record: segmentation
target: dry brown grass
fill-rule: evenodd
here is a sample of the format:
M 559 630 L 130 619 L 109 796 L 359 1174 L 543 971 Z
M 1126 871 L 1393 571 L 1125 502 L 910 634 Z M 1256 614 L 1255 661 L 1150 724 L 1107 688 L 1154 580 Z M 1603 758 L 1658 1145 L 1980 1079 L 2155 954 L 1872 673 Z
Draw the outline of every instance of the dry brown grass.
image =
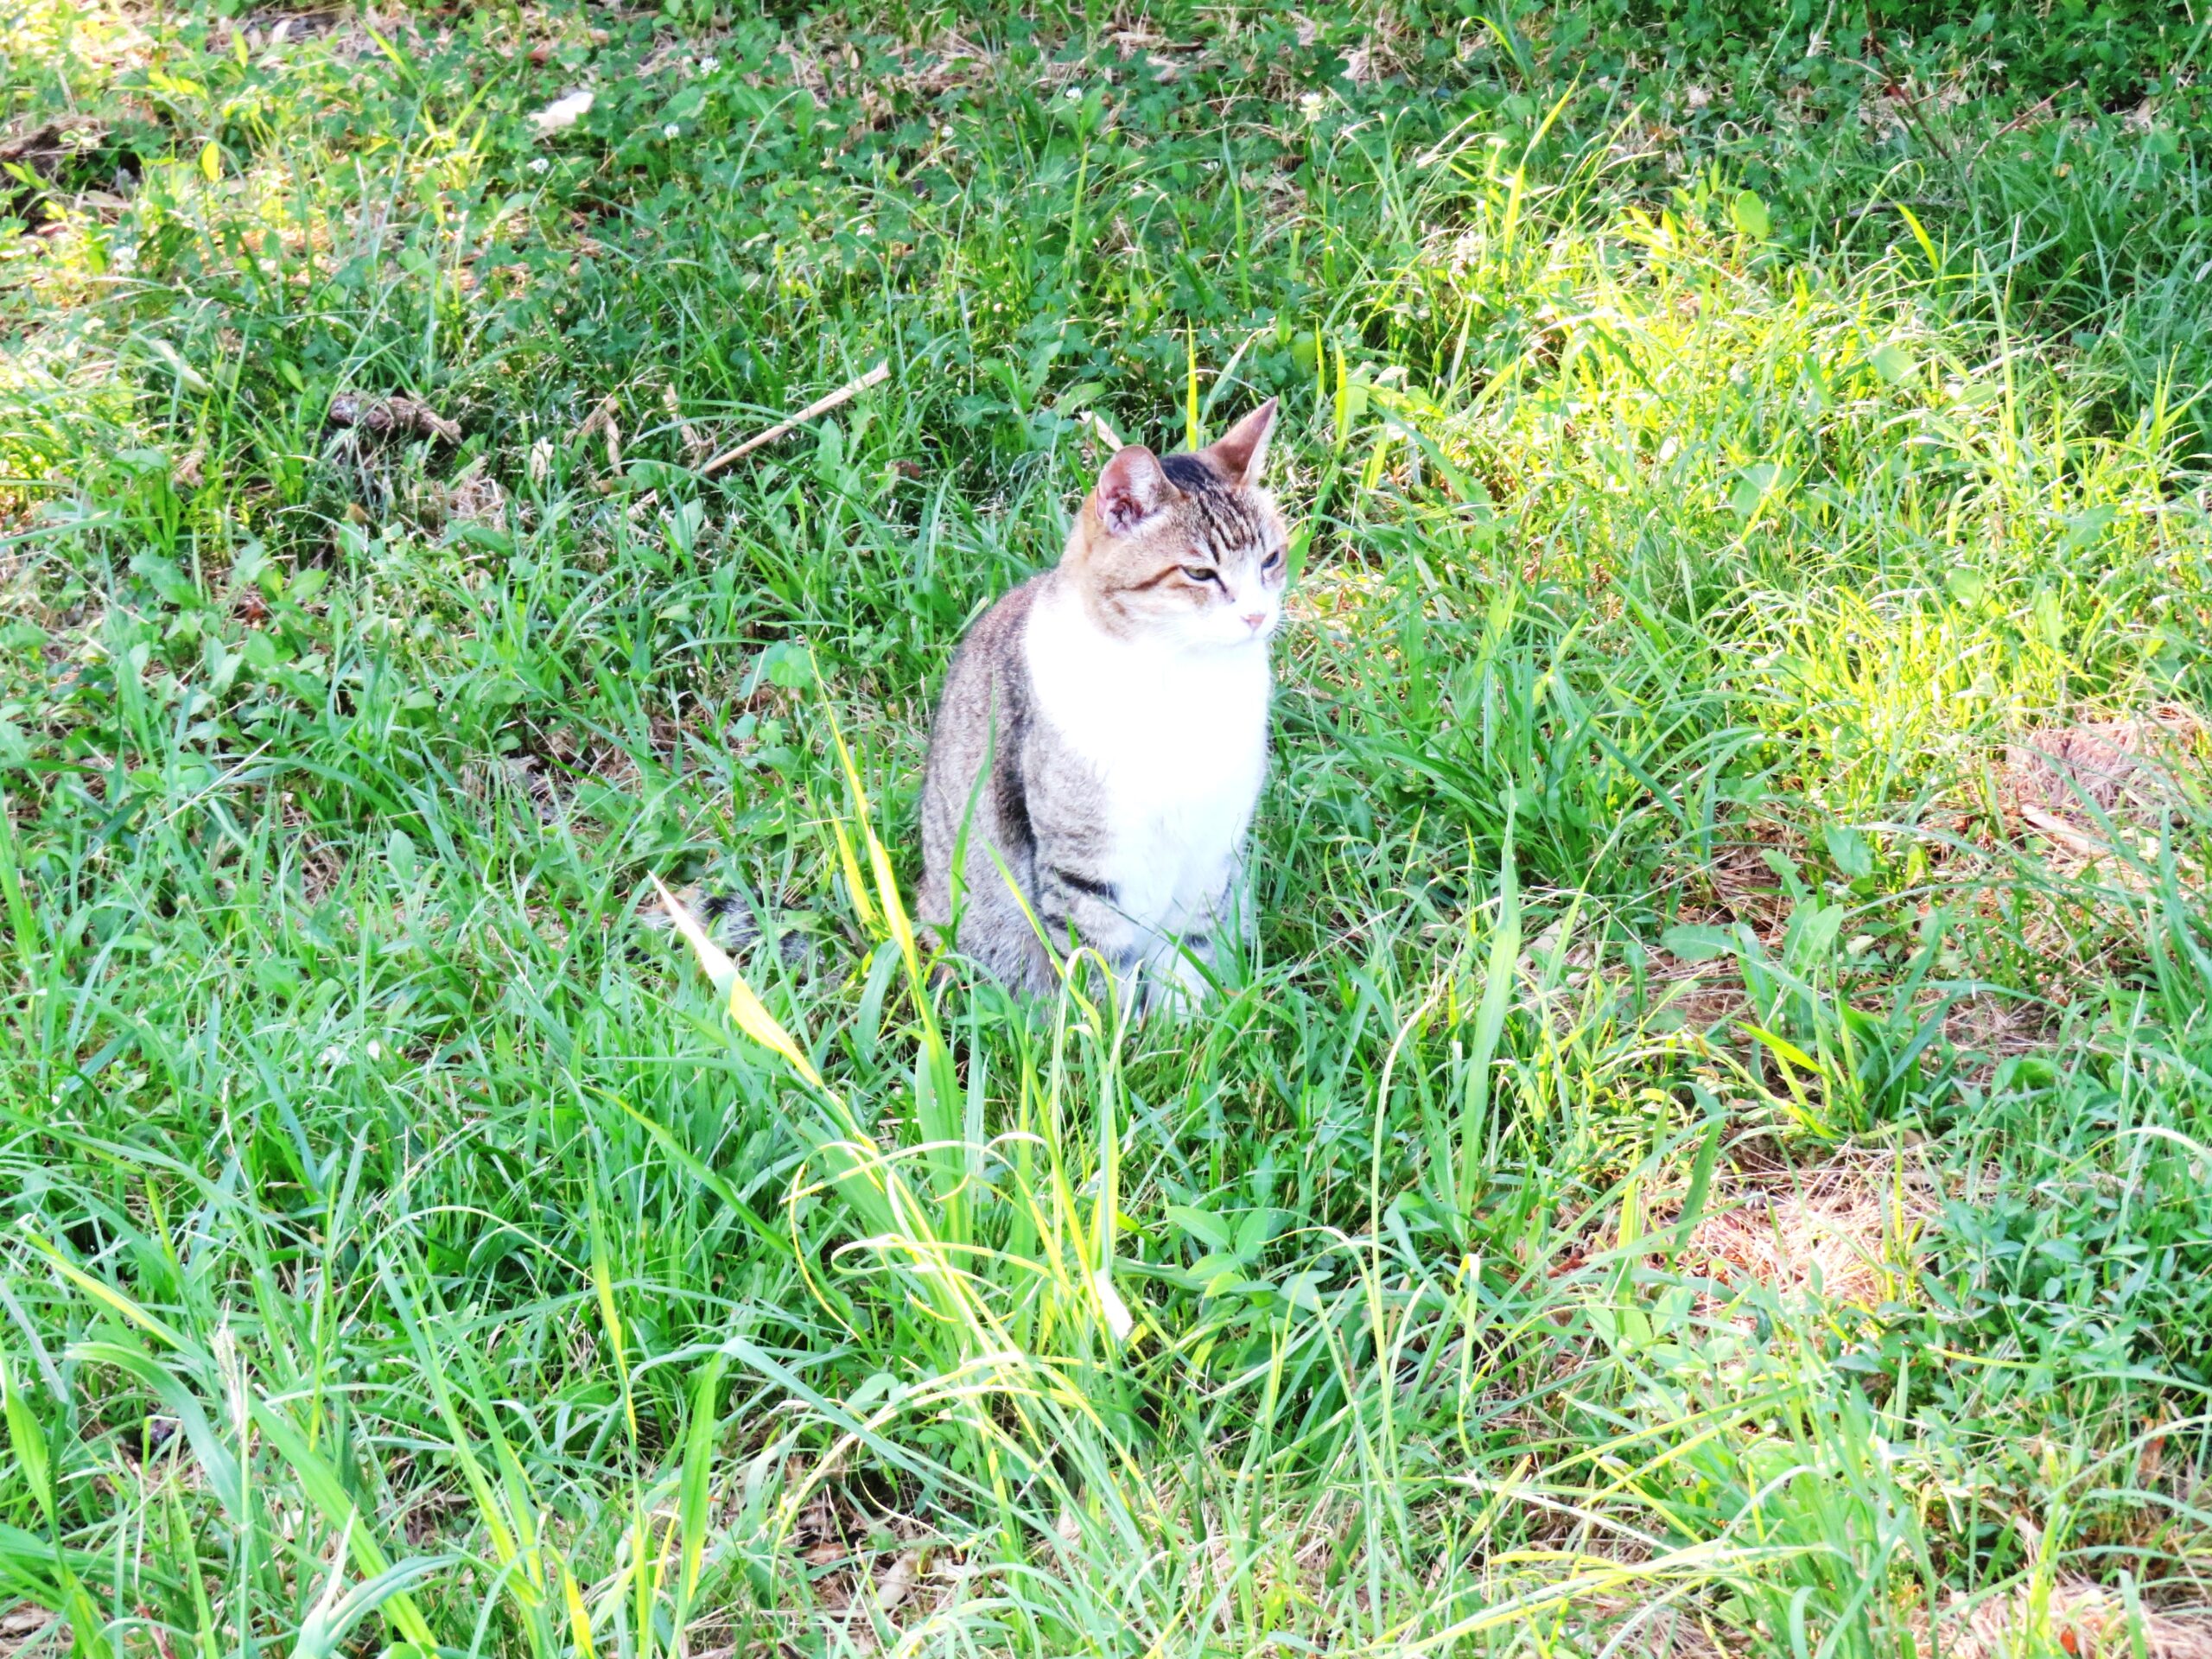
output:
M 1939 1198 L 1937 1182 L 1916 1157 L 1907 1152 L 1849 1148 L 1815 1167 L 1738 1173 L 1714 1195 L 1709 1212 L 1690 1235 L 1684 1264 L 1726 1287 L 1763 1283 L 1789 1294 L 1820 1295 L 1830 1301 L 1872 1308 L 1905 1294 L 1916 1268 L 1921 1234 Z
M 2048 1006 L 2026 999 L 1980 992 L 1957 999 L 1945 1013 L 1942 1039 L 1963 1057 L 1962 1063 L 1975 1075 L 1985 1076 L 2002 1061 L 2047 1047 L 2051 1040 L 2054 1022 Z
M 1935 1623 L 1934 1640 L 1921 1635 L 1921 1651 L 1935 1659 L 2007 1659 L 2050 1654 L 2075 1655 L 2076 1659 L 2127 1659 L 2137 1651 L 2135 1622 L 2119 1592 L 2076 1580 L 2053 1586 L 2040 1604 L 2032 1586 L 2025 1583 L 1970 1604 L 1955 1600 Z M 2140 1651 L 2146 1659 L 2212 1659 L 2212 1609 L 2158 1611 L 2145 1606 L 2139 1612 Z
M 2006 746 L 2002 775 L 2009 805 L 2095 830 L 2099 814 L 2139 827 L 2152 827 L 2178 804 L 2205 735 L 2204 725 L 2190 710 L 2164 704 L 2143 715 L 2031 728 Z
M 2143 867 L 2157 860 L 2159 836 L 2185 804 L 2203 798 L 2205 723 L 2189 710 L 2169 703 L 2141 715 L 2035 728 L 2007 744 L 1999 776 L 2001 805 L 2012 823 L 2033 833 L 2044 844 L 2043 861 L 2063 877 L 2098 879 L 2139 892 L 2151 884 Z M 2184 860 L 2182 874 L 2194 886 L 2202 885 L 2202 870 Z
M 29 1659 L 32 1655 L 60 1654 L 67 1650 L 68 1642 L 65 1627 L 54 1627 L 54 1615 L 29 1603 L 21 1603 L 0 1613 L 0 1659 Z

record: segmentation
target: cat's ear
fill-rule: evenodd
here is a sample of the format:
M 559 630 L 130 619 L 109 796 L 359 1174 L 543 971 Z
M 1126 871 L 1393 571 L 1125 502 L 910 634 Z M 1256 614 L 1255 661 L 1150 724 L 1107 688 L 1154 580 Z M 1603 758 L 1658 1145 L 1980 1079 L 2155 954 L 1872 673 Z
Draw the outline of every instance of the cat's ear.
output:
M 1141 445 L 1122 448 L 1103 468 L 1096 493 L 1097 512 L 1105 527 L 1115 535 L 1125 534 L 1160 511 L 1166 503 L 1173 489 L 1154 452 Z
M 1271 397 L 1246 416 L 1211 447 L 1211 454 L 1226 476 L 1239 486 L 1256 486 L 1263 473 L 1271 433 L 1278 407 L 1278 400 Z

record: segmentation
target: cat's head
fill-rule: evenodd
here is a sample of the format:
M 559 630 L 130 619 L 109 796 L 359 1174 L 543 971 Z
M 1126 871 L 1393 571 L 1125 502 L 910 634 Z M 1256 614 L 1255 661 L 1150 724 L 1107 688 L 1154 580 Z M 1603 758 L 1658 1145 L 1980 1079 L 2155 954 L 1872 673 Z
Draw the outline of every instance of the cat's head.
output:
M 1263 648 L 1278 621 L 1287 569 L 1286 530 L 1272 498 L 1260 483 L 1277 405 L 1270 398 L 1207 448 L 1160 457 L 1141 446 L 1125 447 L 1110 460 L 1083 508 L 1060 568 L 1076 582 L 1096 621 L 1114 633 L 1188 648 Z

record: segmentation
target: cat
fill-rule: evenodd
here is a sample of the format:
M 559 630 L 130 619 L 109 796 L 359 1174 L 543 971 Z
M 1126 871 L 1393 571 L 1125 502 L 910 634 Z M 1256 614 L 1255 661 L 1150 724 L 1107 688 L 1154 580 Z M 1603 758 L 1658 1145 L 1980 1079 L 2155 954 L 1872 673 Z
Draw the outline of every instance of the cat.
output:
M 1137 1012 L 1205 1000 L 1229 928 L 1249 925 L 1240 893 L 1244 842 L 1268 767 L 1271 643 L 1281 617 L 1287 557 L 1285 523 L 1261 481 L 1277 404 L 1270 398 L 1209 448 L 1161 456 L 1139 445 L 1114 454 L 1078 512 L 1058 566 L 1007 593 L 969 629 L 947 675 L 931 732 L 922 795 L 919 918 L 938 937 L 1020 994 L 1050 995 L 1059 982 L 1053 959 L 1080 945 L 1103 958 Z

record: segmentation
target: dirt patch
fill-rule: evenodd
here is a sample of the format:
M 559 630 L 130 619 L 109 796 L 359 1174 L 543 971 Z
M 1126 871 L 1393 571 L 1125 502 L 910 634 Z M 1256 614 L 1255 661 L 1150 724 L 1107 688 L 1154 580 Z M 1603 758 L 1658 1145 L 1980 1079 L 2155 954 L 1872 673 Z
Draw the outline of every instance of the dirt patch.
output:
M 279 798 L 279 821 L 294 837 L 295 869 L 302 902 L 310 910 L 319 907 L 336 892 L 346 875 L 348 865 L 344 853 L 314 833 L 311 821 L 290 791 L 284 791 Z
M 1707 1214 L 1690 1235 L 1683 1264 L 1726 1287 L 1765 1284 L 1787 1294 L 1805 1294 L 1872 1308 L 1895 1300 L 1917 1266 L 1920 1236 L 1939 1199 L 1938 1185 L 1916 1158 L 1890 1151 L 1851 1150 L 1813 1168 L 1738 1173 L 1711 1199 Z
M 2047 1004 L 2024 997 L 1980 991 L 1955 1000 L 1944 1013 L 1943 1042 L 1961 1057 L 1970 1075 L 1983 1082 L 2002 1061 L 2050 1048 L 2055 1039 L 2054 1021 Z
M 2142 715 L 2034 728 L 2007 745 L 1999 774 L 2001 804 L 2008 817 L 2046 843 L 2045 861 L 2063 875 L 2092 874 L 2139 892 L 2152 884 L 2146 867 L 2158 859 L 2160 836 L 2192 804 L 2202 804 L 2206 724 L 2189 710 L 2167 704 Z M 2204 886 L 2204 871 L 2185 860 L 2180 872 L 2191 887 Z
M 0 1613 L 0 1655 L 10 1659 L 35 1653 L 61 1653 L 67 1648 L 67 1627 L 58 1624 L 55 1614 L 25 1602 Z M 47 1633 L 44 1641 L 35 1640 L 43 1633 Z
M 2053 1586 L 2040 1611 L 2028 1585 L 1967 1605 L 1955 1601 L 1937 1620 L 1935 1643 L 1922 1635 L 1918 1645 L 1932 1659 L 2009 1659 L 2009 1655 L 2058 1651 L 2084 1659 L 2126 1659 L 2135 1652 L 2135 1620 L 2120 1593 L 2082 1580 Z M 2212 1611 L 2159 1611 L 2147 1607 L 2139 1609 L 2141 1649 L 2146 1659 L 2212 1659 Z
M 2143 716 L 2035 728 L 2006 745 L 2002 775 L 2006 804 L 2031 822 L 2048 817 L 2093 833 L 2109 823 L 2155 830 L 2183 803 L 2183 780 L 2205 735 L 2203 723 L 2187 710 L 2169 704 Z

